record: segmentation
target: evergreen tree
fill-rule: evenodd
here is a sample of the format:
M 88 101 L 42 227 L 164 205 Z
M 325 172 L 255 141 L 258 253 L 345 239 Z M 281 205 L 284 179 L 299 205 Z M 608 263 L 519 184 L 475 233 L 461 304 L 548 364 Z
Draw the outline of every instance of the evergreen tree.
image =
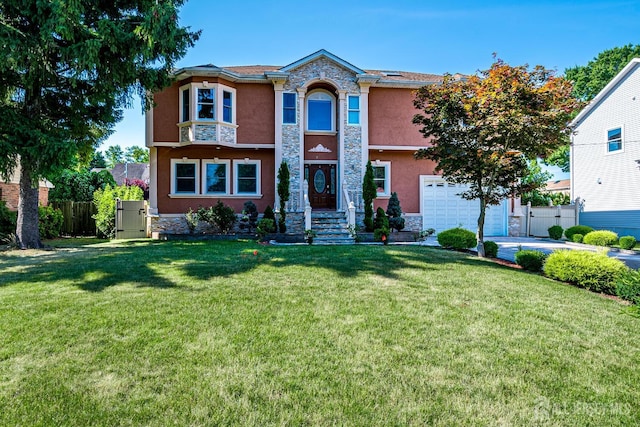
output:
M 396 192 L 393 192 L 389 200 L 387 209 L 386 213 L 389 218 L 389 224 L 390 228 L 395 230 L 400 231 L 405 228 L 405 220 L 402 216 L 402 211 L 398 197 Z
M 279 233 L 286 233 L 286 203 L 289 199 L 290 195 L 289 185 L 290 187 L 290 175 L 288 165 L 284 160 L 280 166 L 278 173 L 278 184 L 277 189 L 280 201 L 280 217 L 278 221 Z
M 364 211 L 364 223 L 366 231 L 370 232 L 374 230 L 373 219 L 373 201 L 377 196 L 377 189 L 374 181 L 373 168 L 370 161 L 368 161 L 366 167 L 363 183 L 363 196 L 365 213 Z
M 71 166 L 77 155 L 90 153 L 111 132 L 136 93 L 143 99 L 144 109 L 151 105 L 149 94 L 170 84 L 170 73 L 176 63 L 196 41 L 199 35 L 178 24 L 178 9 L 185 1 L 119 0 L 97 2 L 88 0 L 66 1 L 39 1 L 3 0 L 0 6 L 0 96 L 0 173 L 6 177 L 20 164 L 20 195 L 16 233 L 19 248 L 41 247 L 38 226 L 38 180 Z

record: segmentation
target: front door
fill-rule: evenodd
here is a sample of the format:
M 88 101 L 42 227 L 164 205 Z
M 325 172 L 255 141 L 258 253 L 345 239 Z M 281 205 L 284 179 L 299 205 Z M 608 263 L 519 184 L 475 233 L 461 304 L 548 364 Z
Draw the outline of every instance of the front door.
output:
M 309 197 L 312 209 L 325 209 L 327 210 L 336 208 L 336 164 L 305 164 L 305 178 L 309 184 Z

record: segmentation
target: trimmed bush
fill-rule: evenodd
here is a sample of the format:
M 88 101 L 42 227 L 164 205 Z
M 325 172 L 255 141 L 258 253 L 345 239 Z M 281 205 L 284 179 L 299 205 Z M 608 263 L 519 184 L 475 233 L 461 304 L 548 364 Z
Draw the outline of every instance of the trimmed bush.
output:
M 562 227 L 558 225 L 553 225 L 555 226 L 552 226 L 548 229 L 549 237 L 554 240 L 559 240 L 562 238 L 563 232 L 564 231 Z
M 622 249 L 630 249 L 634 248 L 636 244 L 636 240 L 634 236 L 624 236 L 619 238 L 619 244 Z
M 583 234 L 575 233 L 577 234 L 573 234 L 571 240 L 576 243 L 582 243 L 583 241 L 584 236 Z
M 216 227 L 220 233 L 225 234 L 229 233 L 237 219 L 234 211 L 231 207 L 224 205 L 224 203 L 219 200 L 214 206 L 208 208 L 200 207 L 198 210 L 198 219 Z
M 0 200 L 0 237 L 2 237 L 16 232 L 16 227 L 17 213 L 9 210 L 6 205 L 5 201 Z
M 598 231 L 593 231 L 585 235 L 583 239 L 583 243 L 591 245 L 600 246 L 611 246 L 616 243 L 618 239 L 618 235 L 614 232 L 606 230 L 596 230 Z
M 471 248 L 476 246 L 477 242 L 475 234 L 468 230 L 458 227 L 440 232 L 437 236 L 438 243 L 444 248 L 458 249 L 458 250 Z
M 62 211 L 49 206 L 40 206 L 38 209 L 39 218 L 38 223 L 39 233 L 41 238 L 48 239 L 56 238 L 60 236 L 62 226 L 64 219 Z
M 519 265 L 524 269 L 528 271 L 537 272 L 541 271 L 547 256 L 544 252 L 537 250 L 518 250 L 515 255 L 515 262 Z
M 628 270 L 620 276 L 616 284 L 616 294 L 620 297 L 637 305 L 640 305 L 640 271 L 632 270 Z
M 389 219 L 389 225 L 391 229 L 395 229 L 397 231 L 401 231 L 405 226 L 405 220 L 402 216 L 402 211 L 398 197 L 396 192 L 393 192 L 388 202 L 388 206 L 386 212 Z
M 605 252 L 596 252 L 572 250 L 560 250 L 552 253 L 547 259 L 544 265 L 544 272 L 549 277 L 597 292 L 601 292 L 609 294 L 615 294 L 616 283 L 619 279 L 628 269 L 624 263 L 617 259 L 608 257 Z
M 572 238 L 576 234 L 580 234 L 583 236 L 595 230 L 591 227 L 583 225 L 576 225 L 571 227 L 570 227 L 565 230 L 564 233 L 567 239 L 570 241 L 577 242 Z
M 497 256 L 498 250 L 498 246 L 495 242 L 491 241 L 485 241 L 484 244 L 485 254 L 487 257 L 496 258 Z
M 268 234 L 276 232 L 276 228 L 275 221 L 270 218 L 264 218 L 259 220 L 257 224 L 256 232 L 261 239 L 265 239 L 263 238 Z

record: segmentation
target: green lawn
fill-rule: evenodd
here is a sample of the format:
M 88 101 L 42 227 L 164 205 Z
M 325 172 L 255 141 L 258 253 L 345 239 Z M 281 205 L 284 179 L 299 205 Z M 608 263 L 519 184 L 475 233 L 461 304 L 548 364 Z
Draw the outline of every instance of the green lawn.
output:
M 52 241 L 57 250 L 0 252 L 0 425 L 92 426 L 329 425 L 568 425 L 635 425 L 640 417 L 640 320 L 623 313 L 623 304 L 573 287 L 462 254 L 415 246 L 288 247 L 262 246 L 255 243 L 126 241 L 113 243 L 84 240 Z

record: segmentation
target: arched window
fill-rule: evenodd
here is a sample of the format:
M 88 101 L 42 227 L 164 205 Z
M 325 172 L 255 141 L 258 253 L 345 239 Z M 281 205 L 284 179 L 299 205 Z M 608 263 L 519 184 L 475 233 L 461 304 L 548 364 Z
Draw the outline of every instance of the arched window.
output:
M 327 92 L 323 90 L 318 90 L 310 93 L 307 97 L 307 130 L 312 131 L 323 131 L 328 132 L 335 131 L 335 98 Z

